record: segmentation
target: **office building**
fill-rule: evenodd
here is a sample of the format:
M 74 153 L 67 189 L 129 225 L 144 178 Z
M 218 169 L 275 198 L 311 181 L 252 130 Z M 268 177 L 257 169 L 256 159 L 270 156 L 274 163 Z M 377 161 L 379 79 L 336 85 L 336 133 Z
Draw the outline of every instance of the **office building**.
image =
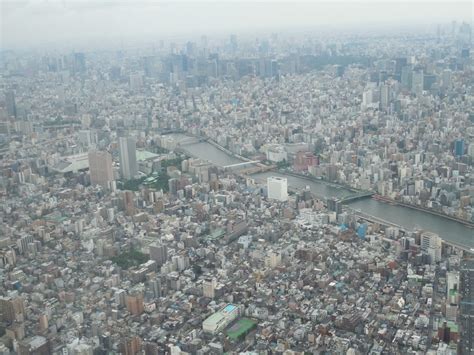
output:
M 459 354 L 474 354 L 474 259 L 468 259 L 462 261 L 460 269 L 460 333 Z
M 127 215 L 131 216 L 135 214 L 136 209 L 135 207 L 135 203 L 134 192 L 132 191 L 128 191 L 128 190 L 123 192 L 123 203 L 124 209 Z
M 90 179 L 92 185 L 100 185 L 106 187 L 114 180 L 114 177 L 112 163 L 112 157 L 110 153 L 103 151 L 90 151 L 88 155 L 89 163 Z
M 401 72 L 401 84 L 404 89 L 411 89 L 412 85 L 413 74 L 410 66 L 403 66 Z
M 120 354 L 127 355 L 135 355 L 139 353 L 142 345 L 142 342 L 139 336 L 134 336 L 130 338 L 126 338 L 125 341 L 124 339 L 120 345 Z
M 407 65 L 407 58 L 405 57 L 400 57 L 395 59 L 395 73 L 397 74 L 401 74 L 403 67 L 406 67 Z
M 172 195 L 176 195 L 178 188 L 178 182 L 179 182 L 177 178 L 172 178 L 168 180 L 168 189 L 170 194 Z
M 203 296 L 209 298 L 213 299 L 215 296 L 215 289 L 217 285 L 217 282 L 215 278 L 213 278 L 209 280 L 205 280 L 203 283 Z
M 412 92 L 417 95 L 421 95 L 423 93 L 424 85 L 424 75 L 423 70 L 419 69 L 412 72 Z
M 74 53 L 73 58 L 73 70 L 75 74 L 77 74 L 81 73 L 82 74 L 86 72 L 86 65 L 85 54 L 83 53 Z
M 275 78 L 278 77 L 279 72 L 279 68 L 277 60 L 273 60 L 271 61 L 271 65 L 270 67 L 271 71 L 270 76 Z
M 42 336 L 37 335 L 27 339 L 22 340 L 18 345 L 18 355 L 48 355 L 52 353 L 50 343 L 48 339 Z
M 380 108 L 384 110 L 385 110 L 389 107 L 390 101 L 390 86 L 385 84 L 380 87 Z
M 464 140 L 462 139 L 456 139 L 454 143 L 454 150 L 455 156 L 459 157 L 463 155 L 464 155 Z
M 279 162 L 286 161 L 288 160 L 288 156 L 286 150 L 281 146 L 277 146 L 273 147 L 270 147 L 266 152 L 266 156 L 267 160 L 274 162 Z
M 468 155 L 472 158 L 474 158 L 474 142 L 472 143 L 470 143 L 468 149 Z
M 334 197 L 332 198 L 327 199 L 327 207 L 329 211 L 332 211 L 337 213 L 338 214 L 342 213 L 342 204 L 340 200 Z
M 122 177 L 127 180 L 132 179 L 136 177 L 138 173 L 138 168 L 136 154 L 136 140 L 132 137 L 119 137 L 119 148 L 120 166 Z
M 158 266 L 162 266 L 167 260 L 167 249 L 166 245 L 154 244 L 153 244 L 149 246 L 149 249 L 150 259 L 156 261 L 156 262 Z
M 25 312 L 25 308 L 23 299 L 19 297 L 0 297 L 0 320 L 7 323 L 11 323 L 15 321 L 20 322 L 24 320 Z
M 299 172 L 304 171 L 308 171 L 309 168 L 312 167 L 319 165 L 319 160 L 317 156 L 315 156 L 312 152 L 302 151 L 298 151 L 295 158 L 294 163 L 294 169 Z
M 157 298 L 162 297 L 163 293 L 162 289 L 161 280 L 160 278 L 156 278 L 155 280 L 151 280 L 150 283 L 150 287 L 152 291 L 155 298 Z
M 423 232 L 421 236 L 421 250 L 425 253 L 429 255 L 432 263 L 437 262 L 441 260 L 442 240 L 437 234 L 429 232 Z
M 437 79 L 436 75 L 432 74 L 424 74 L 423 83 L 423 90 L 431 90 L 431 89 L 435 83 L 436 83 Z
M 6 105 L 7 113 L 9 117 L 17 117 L 17 110 L 16 106 L 15 93 L 12 91 L 7 91 L 5 94 L 5 101 Z
M 140 315 L 142 314 L 144 310 L 143 295 L 141 292 L 136 292 L 134 293 L 126 296 L 126 305 L 127 311 L 131 313 L 133 315 Z
M 276 177 L 268 177 L 267 180 L 267 190 L 268 198 L 270 199 L 274 199 L 280 201 L 287 201 L 288 199 L 288 195 L 287 180 L 286 178 Z
M 282 257 L 281 253 L 273 251 L 270 251 L 266 257 L 265 260 L 265 265 L 271 268 L 275 268 L 280 265 L 282 261 Z

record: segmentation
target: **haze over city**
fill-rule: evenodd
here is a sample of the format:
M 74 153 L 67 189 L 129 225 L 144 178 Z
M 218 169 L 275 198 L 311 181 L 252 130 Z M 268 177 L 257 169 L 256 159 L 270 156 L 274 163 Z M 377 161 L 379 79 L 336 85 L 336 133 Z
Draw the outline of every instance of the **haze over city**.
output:
M 258 1 L 170 1 L 0 0 L 0 355 L 224 355 L 391 354 L 474 355 L 474 97 L 473 2 L 421 1 Z
M 194 38 L 203 34 L 217 36 L 225 36 L 236 31 L 249 36 L 255 31 L 311 31 L 324 33 L 343 30 L 371 32 L 375 29 L 379 30 L 413 28 L 432 29 L 437 23 L 447 23 L 454 20 L 471 22 L 474 15 L 472 2 L 468 1 L 439 2 L 417 1 L 302 1 L 291 2 L 251 1 L 212 1 L 208 2 L 194 1 L 187 2 L 181 1 L 172 2 L 148 0 L 133 1 L 45 0 L 16 1 L 2 0 L 2 48 L 10 48 L 41 47 L 41 46 L 82 48 L 108 46 L 110 40 L 115 46 L 125 41 L 129 46 L 136 42 L 149 42 L 157 39 L 178 38 Z

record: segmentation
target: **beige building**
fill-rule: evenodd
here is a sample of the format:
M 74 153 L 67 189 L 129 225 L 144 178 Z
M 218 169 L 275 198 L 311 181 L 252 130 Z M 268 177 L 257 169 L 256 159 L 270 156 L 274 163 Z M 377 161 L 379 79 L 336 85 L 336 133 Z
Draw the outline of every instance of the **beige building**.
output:
M 113 182 L 114 178 L 112 163 L 112 157 L 110 153 L 103 151 L 90 151 L 88 155 L 91 184 L 94 185 L 101 185 L 107 187 L 108 183 Z

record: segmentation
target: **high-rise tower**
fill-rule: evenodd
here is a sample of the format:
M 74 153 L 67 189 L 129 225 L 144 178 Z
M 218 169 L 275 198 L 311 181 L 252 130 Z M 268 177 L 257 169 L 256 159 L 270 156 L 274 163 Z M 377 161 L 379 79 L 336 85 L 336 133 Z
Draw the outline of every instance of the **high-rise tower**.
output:
M 136 143 L 134 138 L 130 137 L 120 137 L 119 140 L 120 166 L 122 177 L 127 180 L 135 178 L 138 173 L 138 169 L 136 155 Z
M 95 185 L 97 184 L 102 186 L 107 187 L 108 183 L 114 180 L 114 177 L 112 165 L 112 157 L 109 152 L 97 151 L 90 151 L 88 155 L 91 184 Z

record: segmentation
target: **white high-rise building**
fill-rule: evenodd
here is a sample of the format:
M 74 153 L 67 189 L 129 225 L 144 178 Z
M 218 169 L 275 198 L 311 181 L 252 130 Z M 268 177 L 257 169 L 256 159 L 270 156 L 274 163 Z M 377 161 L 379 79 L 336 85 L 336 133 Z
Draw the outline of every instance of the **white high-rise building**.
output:
M 441 260 L 442 240 L 437 234 L 429 232 L 424 232 L 421 236 L 421 250 L 431 256 L 431 262 L 437 262 Z
M 380 106 L 382 109 L 386 109 L 389 107 L 390 99 L 390 94 L 391 96 L 390 90 L 390 86 L 386 84 L 380 86 Z
M 287 180 L 286 178 L 276 177 L 268 177 L 267 180 L 267 190 L 268 198 L 273 199 L 275 199 L 279 201 L 287 201 L 288 199 L 288 195 Z
M 215 289 L 217 286 L 217 282 L 215 278 L 213 278 L 209 280 L 205 280 L 203 283 L 203 296 L 209 298 L 214 299 L 215 295 Z
M 136 154 L 136 143 L 134 137 L 120 137 L 119 140 L 120 165 L 121 172 L 123 177 L 128 180 L 136 177 L 138 173 L 138 168 Z

